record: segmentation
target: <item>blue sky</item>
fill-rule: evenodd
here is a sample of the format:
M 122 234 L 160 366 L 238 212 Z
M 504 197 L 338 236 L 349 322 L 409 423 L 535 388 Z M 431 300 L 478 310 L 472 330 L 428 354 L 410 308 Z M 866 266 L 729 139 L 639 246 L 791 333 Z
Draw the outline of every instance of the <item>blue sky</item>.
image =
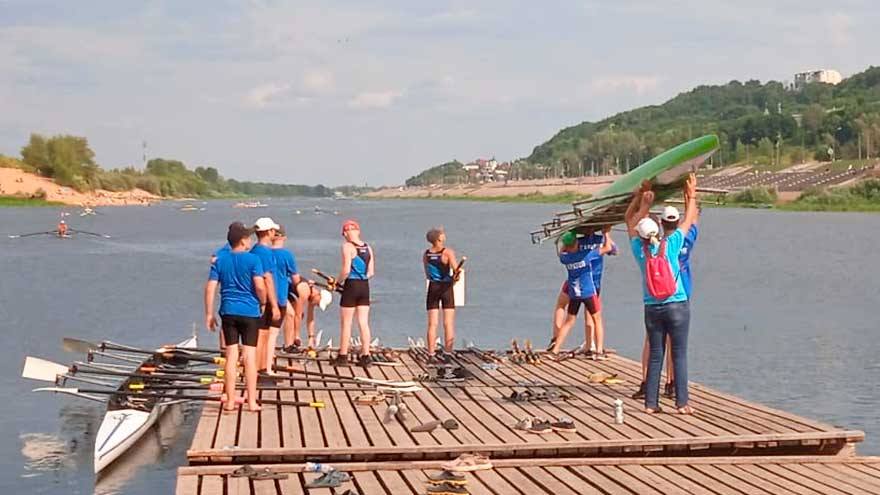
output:
M 880 62 L 871 58 L 880 44 L 880 12 L 875 1 L 607 1 L 423 1 L 403 0 L 237 1 L 215 0 L 128 1 L 0 0 L 0 154 L 17 155 L 30 132 L 75 134 L 88 137 L 101 165 L 109 168 L 140 163 L 141 141 L 147 141 L 149 156 L 181 159 L 189 165 L 213 165 L 227 178 L 300 183 L 392 185 L 427 167 L 454 158 L 465 160 L 493 155 L 503 160 L 522 157 L 563 127 L 642 105 L 661 102 L 696 85 L 727 82 L 732 79 L 790 80 L 794 71 L 834 67 L 846 76 Z

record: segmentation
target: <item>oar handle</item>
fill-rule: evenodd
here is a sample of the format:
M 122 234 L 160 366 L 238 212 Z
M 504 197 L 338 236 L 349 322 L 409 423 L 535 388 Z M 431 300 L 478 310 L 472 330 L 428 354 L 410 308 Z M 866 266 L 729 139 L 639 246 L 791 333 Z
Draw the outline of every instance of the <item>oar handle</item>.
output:
M 325 403 L 321 401 L 310 402 L 304 401 L 295 401 L 273 400 L 260 400 L 259 402 L 263 404 L 267 404 L 287 406 L 302 407 L 323 408 L 325 407 Z M 245 397 L 236 397 L 234 401 L 237 404 L 245 404 Z M 222 396 L 219 402 L 227 402 L 226 396 Z

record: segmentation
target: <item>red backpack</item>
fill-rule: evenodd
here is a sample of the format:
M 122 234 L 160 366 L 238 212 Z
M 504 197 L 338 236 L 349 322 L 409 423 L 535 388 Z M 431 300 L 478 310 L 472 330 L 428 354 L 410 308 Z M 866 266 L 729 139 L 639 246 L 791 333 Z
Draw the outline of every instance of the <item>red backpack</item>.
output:
M 643 241 L 643 250 L 645 258 L 645 270 L 646 284 L 649 294 L 657 300 L 662 301 L 670 297 L 676 293 L 677 287 L 677 281 L 673 276 L 669 261 L 666 256 L 666 238 L 661 240 L 657 256 L 652 256 L 648 247 L 648 241 Z

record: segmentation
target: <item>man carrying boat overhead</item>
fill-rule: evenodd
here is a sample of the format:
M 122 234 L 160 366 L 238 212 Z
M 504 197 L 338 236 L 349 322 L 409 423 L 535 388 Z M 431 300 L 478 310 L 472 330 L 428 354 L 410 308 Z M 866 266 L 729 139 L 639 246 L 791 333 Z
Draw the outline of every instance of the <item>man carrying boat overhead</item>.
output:
M 585 327 L 585 338 L 583 351 L 594 360 L 607 360 L 604 343 L 604 321 L 601 322 L 601 336 L 597 332 L 597 325 L 594 317 L 587 312 L 584 319 Z M 553 319 L 553 332 L 549 348 L 552 348 L 558 338 L 559 330 L 564 322 L 568 304 L 570 300 L 568 293 L 568 283 L 567 278 L 563 283 L 557 298 Z M 596 292 L 596 296 L 601 306 L 601 284 L 604 271 L 604 256 L 600 256 L 591 262 L 591 271 Z M 586 249 L 599 249 L 604 243 L 604 235 L 600 229 L 585 237 L 584 241 Z M 618 255 L 617 246 L 612 240 L 612 249 L 607 255 Z
M 254 227 L 257 237 L 257 242 L 250 251 L 260 259 L 264 271 L 263 275 L 267 292 L 267 301 L 263 313 L 259 331 L 256 351 L 258 370 L 271 375 L 275 374 L 273 367 L 275 350 L 275 345 L 283 316 L 277 297 L 276 280 L 278 273 L 276 260 L 272 250 L 273 240 L 280 226 L 269 217 L 262 217 L 256 221 Z
M 690 301 L 691 291 L 690 260 L 690 254 L 697 240 L 698 232 L 698 217 L 691 226 L 684 240 L 684 244 L 679 255 L 680 277 L 685 291 Z M 674 233 L 681 221 L 681 214 L 675 206 L 667 206 L 663 209 L 660 219 L 664 237 L 668 237 Z M 646 335 L 642 353 L 642 381 L 638 391 L 631 397 L 635 399 L 644 399 L 645 394 L 647 371 L 649 356 L 649 343 Z M 670 352 L 666 356 L 667 379 L 663 395 L 669 398 L 674 398 L 674 369 L 672 363 L 672 356 Z M 667 338 L 666 346 L 671 349 L 671 340 Z
M 689 404 L 688 387 L 687 351 L 690 315 L 689 301 L 680 276 L 680 256 L 687 233 L 697 218 L 696 195 L 696 177 L 691 173 L 684 185 L 685 217 L 672 234 L 666 237 L 660 238 L 660 228 L 654 220 L 647 216 L 655 197 L 649 183 L 645 183 L 635 191 L 625 215 L 633 255 L 642 273 L 642 287 L 645 323 L 649 344 L 649 355 L 645 401 L 645 412 L 651 414 L 660 412 L 659 403 L 659 387 L 667 336 L 671 341 L 674 374 L 676 409 L 679 414 L 693 414 L 694 410 Z
M 455 330 L 455 301 L 453 287 L 460 272 L 454 269 L 459 266 L 454 251 L 446 245 L 446 234 L 442 227 L 430 229 L 426 235 L 426 241 L 432 245 L 423 253 L 423 264 L 428 283 L 426 299 L 427 319 L 427 327 L 426 344 L 430 362 L 434 361 L 439 316 L 441 307 L 443 311 L 444 350 L 450 353 L 454 350 Z
M 569 299 L 567 315 L 561 327 L 557 338 L 550 350 L 553 355 L 558 353 L 574 323 L 581 304 L 585 306 L 588 313 L 593 316 L 597 326 L 602 324 L 601 313 L 601 303 L 597 295 L 592 272 L 592 261 L 612 251 L 612 243 L 609 226 L 603 228 L 604 242 L 599 248 L 589 249 L 587 243 L 587 238 L 583 237 L 579 239 L 574 231 L 567 232 L 560 237 L 561 245 L 559 252 L 559 259 L 568 272 L 568 293 Z M 603 333 L 605 329 L 597 328 L 597 334 Z
M 225 363 L 224 388 L 226 396 L 225 410 L 235 410 L 237 373 L 240 347 L 244 362 L 248 407 L 249 411 L 260 411 L 256 398 L 257 373 L 256 348 L 262 308 L 266 305 L 268 293 L 264 278 L 264 270 L 258 257 L 248 252 L 253 232 L 238 221 L 229 226 L 227 239 L 231 248 L 229 252 L 220 253 L 211 265 L 209 277 L 204 290 L 205 324 L 209 330 L 216 331 L 217 323 L 214 313 L 214 301 L 218 284 L 220 288 L 220 312 L 225 343 Z

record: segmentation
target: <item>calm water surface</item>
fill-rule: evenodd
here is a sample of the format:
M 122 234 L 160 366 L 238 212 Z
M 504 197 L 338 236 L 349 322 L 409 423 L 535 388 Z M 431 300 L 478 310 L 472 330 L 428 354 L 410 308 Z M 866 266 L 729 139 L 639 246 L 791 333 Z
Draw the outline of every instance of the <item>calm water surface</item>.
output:
M 69 217 L 72 228 L 113 234 L 112 240 L 83 237 L 65 240 L 44 237 L 10 240 L 4 235 L 50 229 L 59 219 L 57 208 L 0 209 L 0 320 L 7 357 L 0 361 L 0 485 L 0 493 L 65 494 L 116 493 L 137 494 L 172 493 L 176 467 L 182 463 L 198 412 L 197 408 L 176 408 L 129 456 L 96 483 L 92 470 L 93 439 L 103 411 L 100 404 L 29 392 L 40 384 L 19 378 L 25 354 L 66 362 L 80 358 L 61 351 L 62 335 L 94 340 L 107 339 L 147 346 L 179 341 L 202 316 L 201 292 L 210 253 L 224 242 L 225 228 L 233 220 L 251 221 L 266 213 L 287 226 L 301 267 L 336 271 L 342 217 L 358 218 L 377 255 L 372 328 L 386 343 L 405 345 L 406 337 L 423 334 L 423 278 L 420 262 L 427 227 L 445 224 L 451 245 L 469 257 L 468 306 L 459 311 L 459 335 L 486 347 L 504 347 L 511 337 L 547 341 L 549 312 L 564 274 L 550 246 L 531 246 L 527 233 L 559 206 L 449 202 L 285 200 L 263 210 L 236 210 L 227 202 L 208 202 L 203 212 L 183 213 L 173 203 L 149 208 L 106 208 L 96 217 Z M 880 242 L 880 215 L 784 213 L 725 209 L 704 211 L 701 235 L 693 259 L 695 282 L 690 350 L 692 379 L 747 398 L 833 424 L 866 431 L 867 441 L 858 448 L 862 454 L 880 454 L 880 420 L 876 410 L 880 393 L 880 342 L 877 338 L 880 270 L 876 247 Z M 638 356 L 643 336 L 638 271 L 627 250 L 608 262 L 603 292 L 610 346 L 629 356 Z M 338 329 L 336 310 L 320 315 L 319 326 L 334 334 Z M 314 214 L 315 205 L 341 214 Z

